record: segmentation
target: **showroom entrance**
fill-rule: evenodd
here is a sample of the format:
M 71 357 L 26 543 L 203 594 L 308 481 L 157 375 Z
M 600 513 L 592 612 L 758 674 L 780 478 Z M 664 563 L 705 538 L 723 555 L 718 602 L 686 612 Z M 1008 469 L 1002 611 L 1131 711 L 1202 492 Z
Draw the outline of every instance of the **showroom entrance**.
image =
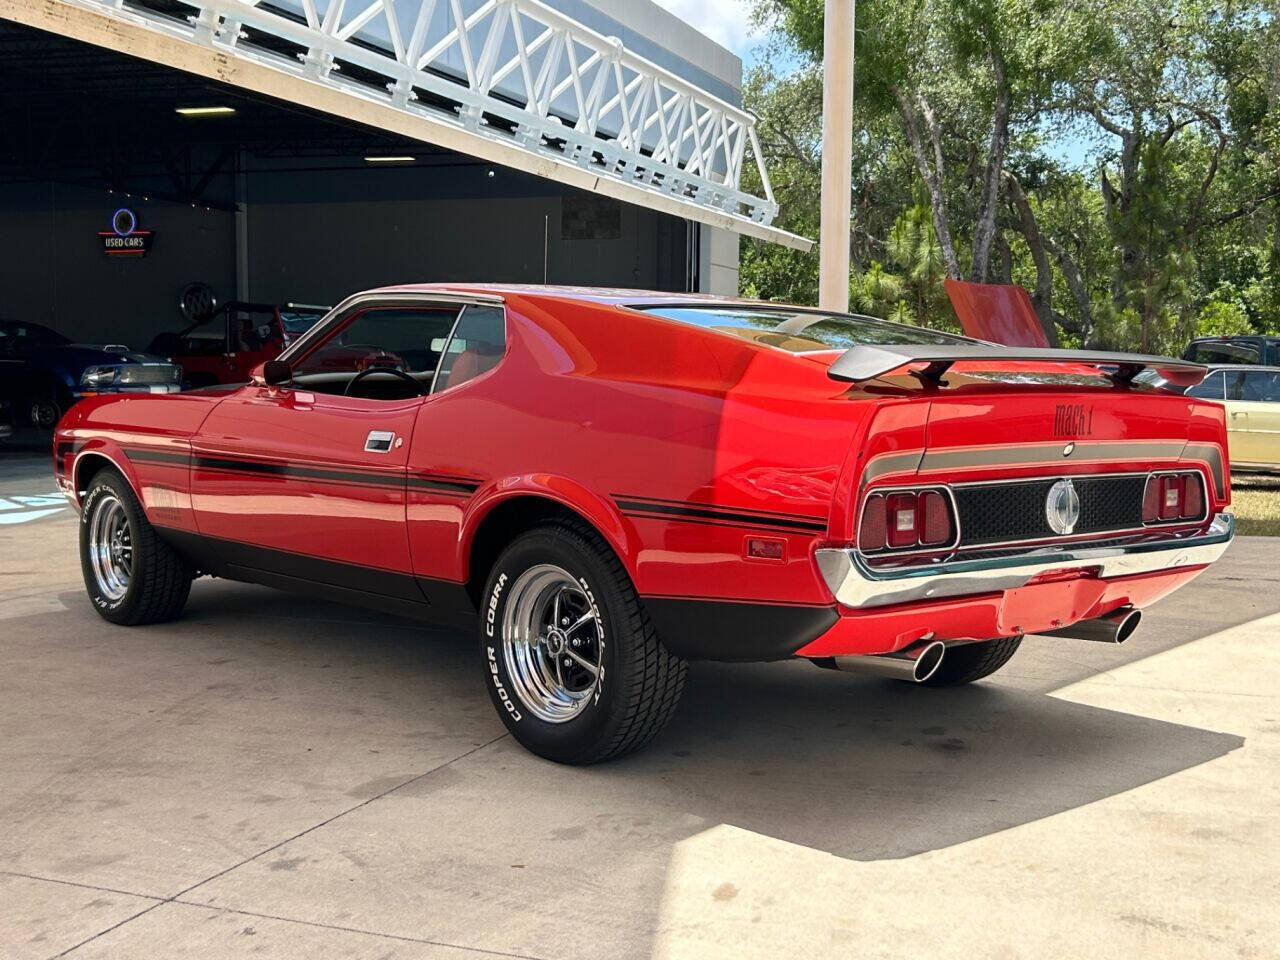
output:
M 604 0 L 571 4 L 588 23 L 581 24 L 537 3 L 523 14 L 520 2 L 437 4 L 463 13 L 462 40 L 477 46 L 453 77 L 447 19 L 421 28 L 419 49 L 443 30 L 436 60 L 419 59 L 421 84 L 445 77 L 462 88 L 475 71 L 488 68 L 488 94 L 505 114 L 479 110 L 469 129 L 464 91 L 453 108 L 415 81 L 412 97 L 375 102 L 386 78 L 341 56 L 291 74 L 286 62 L 305 58 L 304 47 L 245 24 L 239 36 L 257 44 L 245 70 L 233 69 L 236 50 L 201 48 L 197 21 L 215 6 L 159 0 L 41 4 L 0 0 L 0 225 L 9 242 L 0 264 L 1 316 L 49 326 L 72 340 L 144 348 L 160 333 L 179 330 L 213 306 L 238 301 L 281 308 L 289 304 L 330 306 L 357 289 L 399 282 L 478 280 L 735 292 L 738 233 L 802 242 L 768 226 L 771 200 L 753 201 L 737 187 L 755 136 L 730 100 L 738 96 L 740 65 L 732 56 L 655 7 Z M 322 34 L 337 52 L 378 50 L 377 25 L 431 16 L 432 0 L 382 0 L 350 4 L 353 19 Z M 328 0 L 248 5 L 281 35 L 307 29 Z M 676 134 L 676 108 L 661 112 L 663 83 L 696 83 L 699 94 L 724 112 L 703 117 L 690 93 L 686 134 Z M 520 117 L 539 105 L 510 85 L 521 74 L 546 96 L 541 118 L 563 125 L 565 137 L 533 139 Z M 616 62 L 591 65 L 583 44 L 605 31 L 618 40 Z M 595 107 L 590 141 L 576 147 L 572 102 Z M 621 43 L 642 48 L 658 80 L 632 71 Z M 533 14 L 562 17 L 540 45 L 533 34 Z M 664 26 L 663 40 L 646 35 L 637 8 Z M 577 65 L 559 86 L 553 83 L 561 61 Z M 655 93 L 641 102 L 639 88 L 652 81 Z M 216 17 L 218 37 L 235 27 Z M 409 36 L 386 41 L 400 53 Z M 494 38 L 480 44 L 487 23 Z

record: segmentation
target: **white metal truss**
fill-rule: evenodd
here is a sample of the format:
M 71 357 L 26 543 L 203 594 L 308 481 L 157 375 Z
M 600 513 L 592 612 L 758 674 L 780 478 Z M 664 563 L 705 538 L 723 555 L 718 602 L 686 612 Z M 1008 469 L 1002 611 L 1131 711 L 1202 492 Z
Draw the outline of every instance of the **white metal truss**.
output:
M 573 165 L 590 173 L 753 224 L 769 225 L 778 212 L 754 127 L 755 117 L 627 49 L 617 38 L 604 36 L 538 0 L 182 0 L 185 19 L 173 16 L 173 5 L 147 0 L 63 0 L 133 22 L 138 21 L 231 56 L 266 64 L 328 86 L 375 98 L 396 109 L 511 145 L 530 155 Z M 764 197 L 741 190 L 743 167 L 754 162 Z

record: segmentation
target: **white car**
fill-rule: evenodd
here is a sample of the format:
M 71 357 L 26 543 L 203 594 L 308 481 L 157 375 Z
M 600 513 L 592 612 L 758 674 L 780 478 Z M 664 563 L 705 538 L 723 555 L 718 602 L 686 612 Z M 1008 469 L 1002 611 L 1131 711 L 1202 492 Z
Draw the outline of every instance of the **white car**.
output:
M 1213 365 L 1203 382 L 1185 391 L 1187 395 L 1222 402 L 1226 408 L 1229 454 L 1232 473 L 1280 473 L 1280 367 L 1252 365 Z

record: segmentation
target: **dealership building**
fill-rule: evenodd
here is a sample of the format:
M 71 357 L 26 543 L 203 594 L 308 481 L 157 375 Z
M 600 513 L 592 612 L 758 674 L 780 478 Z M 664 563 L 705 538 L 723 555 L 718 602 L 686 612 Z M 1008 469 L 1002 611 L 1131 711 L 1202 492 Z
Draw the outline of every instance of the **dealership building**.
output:
M 77 340 L 145 346 L 155 333 L 179 327 L 212 300 L 333 304 L 354 290 L 391 283 L 477 280 L 566 283 L 735 293 L 741 235 L 802 247 L 808 242 L 770 226 L 776 212 L 751 115 L 741 108 L 741 63 L 734 55 L 647 0 L 0 0 L 0 226 L 8 242 L 0 263 L 1 317 L 44 323 Z

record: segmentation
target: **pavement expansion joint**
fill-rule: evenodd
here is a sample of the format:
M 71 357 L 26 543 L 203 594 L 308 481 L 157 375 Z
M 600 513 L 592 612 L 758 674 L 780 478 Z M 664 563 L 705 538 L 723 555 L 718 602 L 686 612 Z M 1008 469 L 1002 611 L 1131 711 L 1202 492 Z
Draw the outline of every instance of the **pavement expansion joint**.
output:
M 57 960 L 162 906 L 173 903 L 269 919 L 430 945 L 450 947 L 486 955 L 516 958 L 520 960 L 542 960 L 525 954 L 516 954 L 354 928 L 347 928 L 236 909 L 217 907 L 180 899 L 192 891 L 383 798 L 404 788 L 419 782 L 437 772 L 474 755 L 509 736 L 503 733 L 394 786 L 378 793 L 189 886 L 166 898 L 161 898 L 119 890 L 4 871 L 0 874 L 99 890 L 154 900 L 148 907 L 100 931 L 53 956 L 49 960 Z

